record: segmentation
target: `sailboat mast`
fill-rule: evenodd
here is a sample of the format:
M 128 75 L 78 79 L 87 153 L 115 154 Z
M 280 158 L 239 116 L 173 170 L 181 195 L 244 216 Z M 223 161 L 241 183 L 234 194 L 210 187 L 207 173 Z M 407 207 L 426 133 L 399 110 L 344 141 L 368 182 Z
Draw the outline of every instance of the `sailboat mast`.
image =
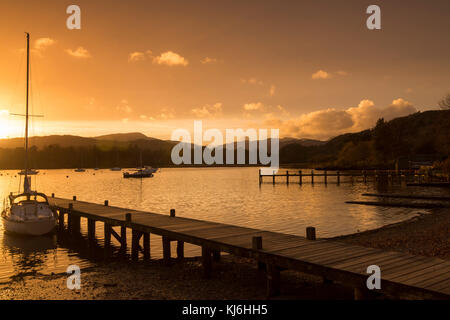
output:
M 27 178 L 28 180 L 28 132 L 29 110 L 29 54 L 30 56 L 29 43 L 30 37 L 29 33 L 26 33 L 27 43 L 27 69 L 26 90 L 26 113 L 25 118 L 26 116 L 25 131 L 25 178 L 26 184 L 28 183 Z

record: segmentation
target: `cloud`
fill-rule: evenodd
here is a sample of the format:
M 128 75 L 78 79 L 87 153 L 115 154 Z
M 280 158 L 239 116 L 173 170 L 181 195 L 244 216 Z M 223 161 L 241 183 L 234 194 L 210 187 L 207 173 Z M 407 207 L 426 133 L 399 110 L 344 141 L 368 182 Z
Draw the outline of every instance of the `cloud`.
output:
M 153 62 L 160 65 L 177 66 L 186 66 L 189 64 L 188 60 L 183 57 L 180 55 L 171 51 L 168 51 L 163 53 L 159 56 L 153 58 Z
M 89 58 L 91 57 L 90 53 L 84 48 L 80 46 L 75 50 L 70 49 L 66 49 L 65 52 L 72 56 L 76 58 L 82 59 Z
M 131 52 L 128 56 L 128 62 L 133 62 L 144 61 L 148 59 L 146 58 L 153 58 L 151 49 L 144 52 L 139 51 Z
M 328 72 L 321 70 L 318 71 L 312 74 L 312 78 L 313 80 L 324 79 L 329 79 L 331 78 L 331 74 L 328 73 Z
M 129 54 L 128 61 L 131 62 L 142 61 L 146 58 L 144 53 L 142 52 L 133 52 Z
M 34 49 L 40 51 L 40 50 L 44 50 L 48 47 L 52 45 L 56 42 L 55 40 L 47 37 L 43 38 L 40 38 L 34 41 Z
M 311 78 L 314 80 L 324 80 L 333 78 L 337 76 L 347 76 L 348 74 L 348 72 L 341 70 L 334 73 L 327 72 L 323 70 L 318 70 L 318 71 L 312 74 Z
M 249 111 L 262 110 L 264 106 L 263 103 L 259 102 L 255 103 L 248 103 L 243 105 L 244 110 Z
M 275 95 L 275 91 L 276 89 L 274 85 L 271 85 L 269 91 L 269 96 L 271 96 L 271 97 Z
M 383 117 L 387 121 L 391 120 L 394 118 L 408 115 L 417 111 L 415 107 L 409 102 L 401 98 L 392 101 L 389 106 L 382 108 L 376 107 L 374 102 L 367 99 L 360 101 L 357 107 L 351 107 L 344 110 L 338 110 L 334 108 L 329 108 L 308 113 L 301 115 L 297 118 L 284 121 L 276 117 L 266 117 L 265 124 L 274 128 L 279 128 L 282 136 L 289 136 L 303 138 L 327 139 L 340 134 L 351 132 L 356 132 L 373 127 L 378 119 Z
M 201 62 L 203 64 L 215 64 L 219 62 L 216 58 L 215 58 L 206 57 L 202 59 Z
M 191 112 L 192 113 L 198 118 L 215 118 L 221 115 L 222 113 L 222 103 L 218 102 L 210 106 L 209 104 L 208 104 L 201 107 L 192 109 Z
M 257 85 L 264 85 L 264 82 L 263 81 L 253 77 L 252 78 L 246 79 L 241 79 L 241 83 Z
M 159 114 L 150 116 L 144 115 L 143 114 L 139 116 L 140 119 L 145 121 L 146 120 L 152 121 L 157 120 L 165 120 L 174 119 L 175 117 L 175 110 L 172 108 L 162 108 Z
M 133 112 L 133 110 L 130 106 L 128 101 L 126 99 L 122 99 L 119 104 L 119 105 L 116 106 L 116 110 L 119 112 L 125 113 L 129 113 Z

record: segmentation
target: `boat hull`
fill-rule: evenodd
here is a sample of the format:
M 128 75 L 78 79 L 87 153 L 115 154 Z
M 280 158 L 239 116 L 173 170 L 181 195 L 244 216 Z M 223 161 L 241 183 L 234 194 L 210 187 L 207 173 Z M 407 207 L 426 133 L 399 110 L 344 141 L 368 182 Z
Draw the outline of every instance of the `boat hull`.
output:
M 50 233 L 55 229 L 56 225 L 56 221 L 54 218 L 48 219 L 41 219 L 25 221 L 13 221 L 6 218 L 2 216 L 2 221 L 4 230 L 10 233 L 38 236 L 43 235 Z
M 153 177 L 153 174 L 151 173 L 138 174 L 130 173 L 124 173 L 123 176 L 125 178 L 146 178 Z

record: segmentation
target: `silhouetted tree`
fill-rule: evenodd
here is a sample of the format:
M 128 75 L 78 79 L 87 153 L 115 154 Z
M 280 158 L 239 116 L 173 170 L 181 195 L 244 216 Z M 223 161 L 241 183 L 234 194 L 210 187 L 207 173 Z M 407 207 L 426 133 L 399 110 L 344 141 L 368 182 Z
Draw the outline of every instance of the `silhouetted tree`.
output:
M 439 107 L 443 110 L 450 110 L 450 93 L 448 94 L 438 102 Z

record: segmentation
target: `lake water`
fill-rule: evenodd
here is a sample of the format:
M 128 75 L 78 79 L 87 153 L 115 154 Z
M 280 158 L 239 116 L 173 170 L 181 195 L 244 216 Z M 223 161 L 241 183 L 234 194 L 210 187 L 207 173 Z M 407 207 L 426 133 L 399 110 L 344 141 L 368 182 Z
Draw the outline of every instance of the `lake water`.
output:
M 365 192 L 385 192 L 396 191 L 414 193 L 422 193 L 424 189 L 407 187 L 403 184 L 376 184 L 372 182 L 364 183 L 362 181 L 346 182 L 346 178 L 341 178 L 341 185 L 336 185 L 335 178 L 329 177 L 327 186 L 323 182 L 323 178 L 316 177 L 314 186 L 309 183 L 310 178 L 304 177 L 302 186 L 298 184 L 298 178 L 292 176 L 290 185 L 285 185 L 285 179 L 280 178 L 279 183 L 272 185 L 271 179 L 259 186 L 257 168 L 176 168 L 163 169 L 152 178 L 140 180 L 122 178 L 122 173 L 105 170 L 88 170 L 83 173 L 76 173 L 72 170 L 43 170 L 31 179 L 33 188 L 49 195 L 54 192 L 57 196 L 70 198 L 75 194 L 79 200 L 101 203 L 107 199 L 111 205 L 160 213 L 169 214 L 170 208 L 175 208 L 177 216 L 188 217 L 304 236 L 306 226 L 316 227 L 318 237 L 332 237 L 380 227 L 384 225 L 408 219 L 425 210 L 363 206 L 344 204 L 348 200 L 369 200 L 360 195 Z M 6 281 L 13 276 L 34 273 L 64 272 L 69 264 L 76 264 L 82 267 L 90 266 L 93 262 L 84 255 L 64 244 L 56 235 L 44 237 L 27 238 L 5 234 L 0 225 L 0 282 Z M 4 199 L 9 192 L 18 190 L 20 182 L 17 171 L 2 171 L 0 178 L 0 194 Z M 151 240 L 152 258 L 161 258 L 161 239 L 152 235 Z M 200 251 L 198 247 L 186 245 L 186 256 L 198 255 Z M 97 223 L 97 237 L 102 241 L 103 227 L 102 223 Z M 82 231 L 86 233 L 86 222 L 82 219 Z M 449 192 L 445 190 L 436 189 L 435 193 Z

